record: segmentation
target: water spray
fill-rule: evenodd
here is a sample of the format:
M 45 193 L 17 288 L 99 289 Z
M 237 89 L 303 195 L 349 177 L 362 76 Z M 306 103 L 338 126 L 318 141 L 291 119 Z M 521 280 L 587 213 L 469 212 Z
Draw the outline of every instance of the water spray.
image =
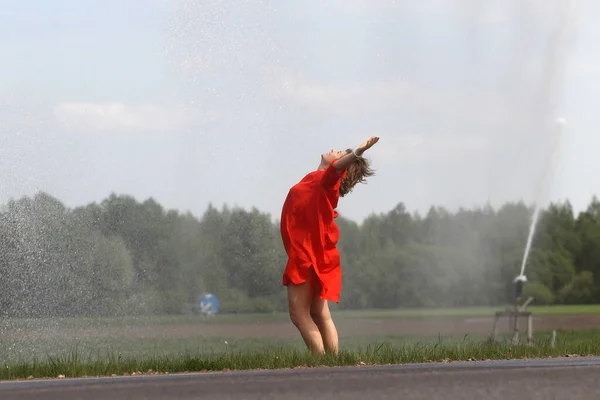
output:
M 513 334 L 513 344 L 519 344 L 519 327 L 518 320 L 521 316 L 527 319 L 527 340 L 529 344 L 533 344 L 533 324 L 532 313 L 527 310 L 528 305 L 536 299 L 530 296 L 524 302 L 523 291 L 524 285 L 527 281 L 525 270 L 532 244 L 541 209 L 542 199 L 546 197 L 547 193 L 540 189 L 547 189 L 549 185 L 547 182 L 552 175 L 554 164 L 558 147 L 566 122 L 564 118 L 560 118 L 555 121 L 555 126 L 550 131 L 554 136 L 551 152 L 539 183 L 538 197 L 535 206 L 534 212 L 530 226 L 528 237 L 521 266 L 520 273 L 513 281 L 515 288 L 515 294 L 513 306 L 502 311 L 496 312 L 491 340 L 495 342 L 497 333 L 497 323 L 501 317 L 508 317 L 510 328 Z
M 550 154 L 546 166 L 538 183 L 537 198 L 536 198 L 534 211 L 525 248 L 519 275 L 513 281 L 517 287 L 517 293 L 521 293 L 523 284 L 527 281 L 525 274 L 525 270 L 539 218 L 542 202 L 547 197 L 548 181 L 552 175 L 554 164 L 559 143 L 567 121 L 561 117 L 555 120 L 550 130 L 554 137 Z M 576 1 L 572 0 L 567 2 L 565 14 L 557 32 L 557 38 L 556 51 L 552 52 L 547 64 L 554 66 L 547 71 L 547 79 L 553 81 L 558 73 L 556 66 L 566 57 L 566 52 L 570 29 L 574 20 Z
M 543 199 L 547 196 L 548 182 L 553 173 L 554 162 L 562 135 L 567 121 L 563 118 L 558 118 L 555 122 L 555 129 L 553 129 L 554 138 L 550 155 L 545 169 L 539 183 L 539 187 L 537 192 L 539 197 L 536 201 L 525 249 L 520 271 L 520 274 L 515 278 L 513 282 L 516 286 L 517 297 L 520 297 L 522 293 L 522 288 L 527 279 L 525 275 L 525 270 L 531 249 L 532 244 L 539 218 L 539 216 Z
M 559 118 L 551 123 L 546 118 L 541 124 L 544 131 L 553 135 L 552 146 L 547 162 L 543 165 L 543 169 L 536 192 L 535 206 L 525 247 L 519 275 L 513 281 L 515 288 L 514 306 L 501 311 L 496 312 L 491 340 L 495 342 L 500 317 L 508 317 L 510 328 L 513 334 L 513 344 L 519 344 L 519 330 L 518 319 L 524 316 L 527 320 L 527 344 L 533 344 L 533 323 L 532 314 L 526 307 L 535 299 L 531 296 L 523 302 L 523 288 L 527 280 L 525 272 L 538 222 L 542 203 L 547 199 L 548 181 L 552 175 L 559 143 L 566 124 L 565 118 Z M 556 42 L 555 51 L 551 52 L 547 63 L 548 67 L 542 82 L 551 83 L 555 81 L 566 56 L 567 44 L 574 15 L 575 1 L 571 0 L 567 2 L 564 17 L 556 32 Z M 539 101 L 548 102 L 549 109 L 542 110 L 547 115 L 555 110 L 556 104 L 544 97 Z M 546 92 L 543 96 L 549 96 Z

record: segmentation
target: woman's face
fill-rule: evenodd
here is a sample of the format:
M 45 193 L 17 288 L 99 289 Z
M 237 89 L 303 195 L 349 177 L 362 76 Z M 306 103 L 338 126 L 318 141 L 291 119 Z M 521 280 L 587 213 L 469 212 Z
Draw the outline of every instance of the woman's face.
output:
M 321 158 L 323 163 L 328 165 L 335 160 L 336 160 L 347 154 L 347 150 L 340 151 L 332 149 L 329 153 L 325 153 L 321 155 Z

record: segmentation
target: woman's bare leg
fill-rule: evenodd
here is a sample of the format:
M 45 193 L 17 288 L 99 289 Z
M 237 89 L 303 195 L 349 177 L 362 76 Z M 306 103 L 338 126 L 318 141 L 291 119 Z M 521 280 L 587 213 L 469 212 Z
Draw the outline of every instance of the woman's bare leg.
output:
M 327 300 L 320 299 L 320 290 L 321 286 L 317 276 L 313 270 L 312 274 L 312 278 L 315 282 L 314 287 L 312 303 L 310 311 L 311 317 L 320 332 L 323 341 L 325 352 L 333 354 L 338 354 L 338 333 L 330 312 Z
M 298 285 L 288 284 L 288 303 L 290 319 L 300 332 L 303 339 L 309 350 L 315 354 L 320 354 L 324 353 L 324 346 L 322 337 L 319 329 L 311 317 L 311 305 L 313 297 L 313 281 L 309 279 L 308 281 Z

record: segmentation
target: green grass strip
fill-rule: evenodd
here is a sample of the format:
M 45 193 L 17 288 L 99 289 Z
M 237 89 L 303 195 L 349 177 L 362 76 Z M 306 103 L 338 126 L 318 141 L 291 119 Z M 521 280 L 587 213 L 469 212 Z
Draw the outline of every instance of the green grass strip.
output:
M 280 313 L 256 314 L 220 314 L 209 318 L 193 315 L 152 316 L 130 317 L 84 318 L 47 318 L 31 319 L 11 318 L 3 320 L 8 330 L 29 330 L 39 328 L 64 328 L 125 327 L 154 325 L 193 324 L 223 324 L 283 322 L 289 322 L 288 313 Z M 495 312 L 503 309 L 507 306 L 500 306 L 496 307 L 486 307 L 401 309 L 351 310 L 331 310 L 335 320 L 352 319 L 384 319 L 407 318 L 442 318 L 460 317 L 464 318 L 487 317 L 493 317 Z M 543 306 L 531 306 L 527 308 L 537 316 L 600 315 L 600 304 L 598 305 L 565 305 Z
M 443 361 L 516 359 L 523 358 L 541 358 L 571 355 L 585 356 L 590 355 L 600 355 L 600 340 L 597 336 L 580 338 L 575 334 L 563 336 L 552 347 L 547 339 L 538 340 L 532 347 L 525 344 L 513 346 L 509 341 L 493 344 L 483 341 L 476 342 L 466 339 L 459 343 L 446 344 L 442 342 L 414 343 L 401 346 L 393 346 L 386 343 L 368 346 L 354 351 L 342 351 L 336 356 L 314 356 L 306 351 L 282 346 L 252 352 L 238 351 L 228 351 L 206 355 L 198 355 L 190 353 L 159 355 L 159 354 L 143 357 L 121 357 L 117 351 L 102 355 L 98 354 L 84 357 L 75 350 L 67 354 L 58 356 L 50 356 L 43 360 L 35 359 L 25 362 L 5 362 L 0 370 L 0 380 L 31 378 L 56 377 L 61 376 L 70 377 L 125 375 L 144 373 L 168 373 L 291 368 L 302 367 L 401 364 Z

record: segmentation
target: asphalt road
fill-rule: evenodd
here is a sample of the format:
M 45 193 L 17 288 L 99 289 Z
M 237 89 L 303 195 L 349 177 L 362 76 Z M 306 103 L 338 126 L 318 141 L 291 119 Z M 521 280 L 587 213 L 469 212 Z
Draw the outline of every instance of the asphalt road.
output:
M 342 368 L 331 368 L 191 374 L 151 375 L 132 377 L 64 379 L 21 381 L 0 381 L 0 399 L 13 400 L 37 399 L 54 400 L 84 399 L 89 400 L 186 399 L 221 399 L 254 400 L 281 399 L 290 400 L 303 399 L 318 400 L 389 399 L 466 400 L 513 399 L 542 400 L 558 399 L 579 400 L 600 398 L 600 357 L 588 358 L 576 358 L 435 364 Z

